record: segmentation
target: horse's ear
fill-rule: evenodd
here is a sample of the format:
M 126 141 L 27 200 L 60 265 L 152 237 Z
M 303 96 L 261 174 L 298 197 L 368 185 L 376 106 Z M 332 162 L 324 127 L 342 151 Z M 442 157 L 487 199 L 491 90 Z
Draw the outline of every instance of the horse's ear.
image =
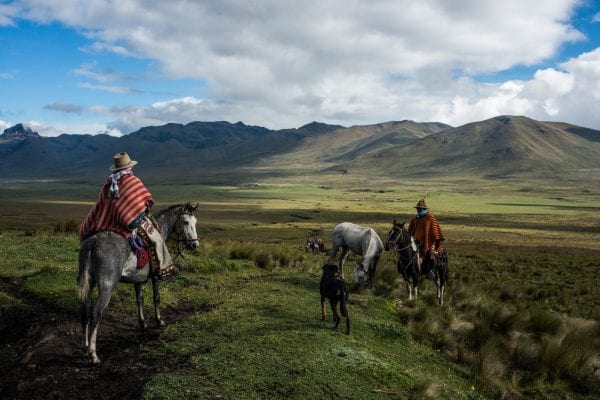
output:
M 397 225 L 396 219 L 393 220 L 393 225 Z

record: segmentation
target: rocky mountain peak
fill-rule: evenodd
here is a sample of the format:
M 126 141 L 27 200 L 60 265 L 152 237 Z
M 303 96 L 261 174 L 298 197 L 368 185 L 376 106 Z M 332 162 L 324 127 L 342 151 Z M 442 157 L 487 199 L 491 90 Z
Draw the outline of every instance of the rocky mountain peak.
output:
M 28 139 L 34 139 L 42 137 L 38 133 L 34 131 L 29 127 L 22 125 L 24 124 L 19 123 L 9 128 L 5 129 L 2 135 L 0 135 L 0 143 L 4 143 L 20 141 Z

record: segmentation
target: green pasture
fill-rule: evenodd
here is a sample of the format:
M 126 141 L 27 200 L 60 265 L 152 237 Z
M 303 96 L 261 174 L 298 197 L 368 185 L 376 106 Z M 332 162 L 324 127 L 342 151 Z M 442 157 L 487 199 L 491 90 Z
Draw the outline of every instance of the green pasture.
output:
M 480 398 L 591 399 L 598 395 L 600 376 L 600 328 L 600 290 L 597 285 L 600 268 L 600 189 L 573 184 L 548 184 L 533 187 L 528 183 L 457 180 L 450 182 L 424 182 L 353 178 L 339 184 L 332 175 L 315 184 L 305 180 L 242 182 L 236 185 L 148 185 L 158 202 L 157 208 L 181 202 L 198 202 L 198 228 L 201 250 L 178 260 L 183 273 L 163 286 L 163 305 L 180 317 L 160 332 L 160 346 L 146 346 L 143 356 L 169 364 L 168 370 L 151 377 L 142 390 L 144 398 L 419 398 Z M 327 244 L 334 225 L 345 220 L 374 227 L 384 239 L 393 219 L 409 221 L 420 198 L 424 196 L 443 226 L 450 258 L 450 279 L 444 308 L 434 305 L 435 289 L 431 281 L 422 283 L 418 303 L 409 302 L 392 254 L 383 253 L 373 290 L 355 290 L 351 272 L 357 257 L 351 256 L 346 265 L 350 294 L 351 336 L 331 330 L 332 321 L 320 322 L 318 284 L 325 255 L 306 254 L 302 246 L 309 235 L 321 236 Z M 4 184 L 0 189 L 0 280 L 16 283 L 26 293 L 78 317 L 74 286 L 77 269 L 78 240 L 74 231 L 96 198 L 98 187 L 52 182 Z M 121 318 L 136 319 L 132 287 L 120 284 L 109 311 Z M 22 303 L 11 294 L 0 292 L 2 315 L 15 316 Z

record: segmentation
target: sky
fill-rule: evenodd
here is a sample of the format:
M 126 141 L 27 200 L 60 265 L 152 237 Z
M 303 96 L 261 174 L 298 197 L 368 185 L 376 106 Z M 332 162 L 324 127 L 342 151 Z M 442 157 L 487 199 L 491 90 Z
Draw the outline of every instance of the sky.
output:
M 307 0 L 303 1 L 257 0 L 184 1 L 180 0 L 0 0 L 0 131 L 20 122 L 48 137 L 63 134 L 128 134 L 144 126 L 201 121 L 240 121 L 273 129 L 296 128 L 313 121 L 349 126 L 394 121 L 441 122 L 457 126 L 502 115 L 522 115 L 542 121 L 560 121 L 600 130 L 600 0 Z

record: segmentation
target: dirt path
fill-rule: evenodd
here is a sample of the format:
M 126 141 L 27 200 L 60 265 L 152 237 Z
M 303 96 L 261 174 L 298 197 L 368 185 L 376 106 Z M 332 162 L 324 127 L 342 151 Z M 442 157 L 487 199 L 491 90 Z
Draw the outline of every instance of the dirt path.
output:
M 99 355 L 103 362 L 100 366 L 92 367 L 81 347 L 81 329 L 79 323 L 79 316 L 56 309 L 46 302 L 23 293 L 18 283 L 0 280 L 0 290 L 18 299 L 26 305 L 26 310 L 18 315 L 1 315 L 11 326 L 0 331 L 0 399 L 124 399 L 139 398 L 144 384 L 153 374 L 185 364 L 185 360 L 170 360 L 158 363 L 140 353 L 141 345 L 155 342 L 159 345 L 160 329 L 151 327 L 142 332 L 138 327 L 136 316 L 117 315 L 110 307 L 105 313 L 99 331 L 98 345 Z M 179 308 L 176 313 L 168 309 L 163 310 L 163 317 L 168 323 L 181 318 L 186 311 Z

